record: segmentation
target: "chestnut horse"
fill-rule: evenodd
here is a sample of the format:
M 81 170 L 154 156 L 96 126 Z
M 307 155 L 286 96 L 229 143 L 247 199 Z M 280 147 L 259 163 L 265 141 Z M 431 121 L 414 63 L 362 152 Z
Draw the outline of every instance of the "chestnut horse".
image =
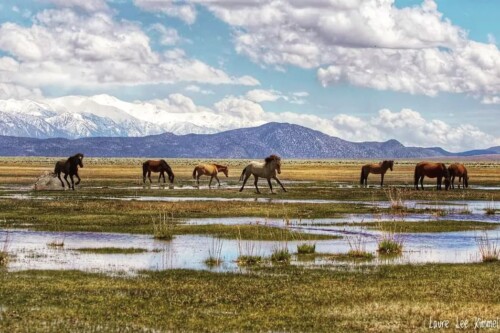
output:
M 383 186 L 384 176 L 388 169 L 392 170 L 393 172 L 393 167 L 394 161 L 392 160 L 384 160 L 384 161 L 377 164 L 368 164 L 364 165 L 361 169 L 361 173 L 360 184 L 366 186 L 367 186 L 367 180 L 368 176 L 370 173 L 377 174 L 381 174 L 381 182 L 380 186 L 382 187 Z
M 63 189 L 65 186 L 61 178 L 61 173 L 64 173 L 64 178 L 69 187 L 73 190 L 75 185 L 74 181 L 73 176 L 75 176 L 79 179 L 76 183 L 77 186 L 81 180 L 78 174 L 78 166 L 83 167 L 83 162 L 84 154 L 79 153 L 66 159 L 68 160 L 57 161 L 54 170 L 54 175 L 58 175 L 57 176 L 61 182 Z M 69 174 L 71 181 L 71 186 L 67 178 Z
M 448 170 L 445 165 L 446 164 L 440 163 L 425 162 L 421 162 L 416 165 L 414 175 L 414 185 L 416 190 L 418 190 L 418 182 L 420 181 L 421 186 L 422 190 L 424 189 L 423 184 L 423 180 L 425 176 L 432 178 L 437 178 L 437 190 L 441 190 L 442 180 L 444 177 L 445 181 L 445 189 L 448 190 L 450 183 L 450 175 Z
M 146 173 L 150 181 L 152 184 L 151 177 L 151 172 L 159 172 L 160 174 L 158 180 L 159 183 L 163 176 L 163 182 L 166 183 L 165 176 L 165 172 L 167 172 L 170 183 L 172 184 L 174 180 L 174 174 L 171 168 L 166 161 L 162 159 L 163 160 L 148 160 L 143 163 L 143 184 L 146 180 Z
M 460 188 L 460 183 L 463 177 L 463 188 L 468 188 L 468 182 L 469 178 L 468 175 L 467 170 L 463 164 L 458 163 L 454 163 L 449 166 L 448 169 L 451 179 L 451 188 L 454 189 L 454 183 L 455 177 L 459 178 L 458 188 Z
M 193 171 L 193 178 L 197 180 L 197 184 L 199 188 L 199 180 L 202 175 L 204 175 L 211 176 L 209 184 L 209 188 L 211 188 L 211 184 L 214 177 L 218 181 L 218 186 L 222 186 L 220 184 L 219 177 L 218 179 L 217 175 L 219 172 L 223 172 L 226 177 L 228 177 L 228 167 L 226 166 L 215 164 L 201 164 L 197 166 L 196 166 Z
M 286 190 L 281 182 L 278 178 L 276 172 L 279 174 L 281 173 L 281 158 L 276 155 L 271 155 L 265 159 L 264 163 L 254 161 L 249 164 L 244 168 L 240 177 L 240 181 L 243 180 L 243 184 L 239 191 L 242 191 L 249 177 L 253 174 L 254 178 L 254 183 L 257 193 L 261 194 L 257 185 L 259 177 L 266 178 L 268 182 L 272 194 L 274 194 L 270 178 L 273 178 L 280 185 L 284 192 L 286 192 Z

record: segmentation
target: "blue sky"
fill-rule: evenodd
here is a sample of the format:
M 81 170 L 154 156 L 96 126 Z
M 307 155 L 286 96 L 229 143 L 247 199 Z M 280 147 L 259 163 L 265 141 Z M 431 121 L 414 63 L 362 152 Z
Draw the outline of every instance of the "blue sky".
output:
M 0 6 L 0 57 L 8 65 L 0 66 L 0 82 L 13 88 L 6 88 L 0 98 L 45 100 L 72 95 L 88 96 L 106 94 L 128 102 L 166 100 L 176 93 L 188 98 L 200 110 L 239 117 L 235 124 L 247 125 L 270 120 L 294 122 L 354 141 L 397 139 L 408 145 L 439 145 L 452 150 L 485 147 L 500 143 L 500 131 L 497 120 L 500 109 L 500 61 L 497 43 L 500 39 L 500 25 L 495 22 L 500 11 L 500 2 L 492 0 L 465 1 L 366 0 L 353 7 L 354 2 L 341 0 L 315 5 L 310 2 L 256 1 L 254 5 L 231 0 L 216 2 L 201 1 L 101 0 L 41 0 L 21 1 L 5 0 Z M 4 71 L 14 61 L 16 71 Z M 427 137 L 435 133 L 439 136 L 435 143 Z M 133 35 L 129 40 L 119 37 L 121 33 Z M 99 30 L 103 21 L 106 25 L 100 37 Z M 170 40 L 162 42 L 167 34 Z

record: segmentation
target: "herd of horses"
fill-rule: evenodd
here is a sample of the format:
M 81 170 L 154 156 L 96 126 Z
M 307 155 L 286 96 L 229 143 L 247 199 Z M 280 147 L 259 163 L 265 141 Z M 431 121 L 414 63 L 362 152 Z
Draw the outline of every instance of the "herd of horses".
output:
M 416 165 L 414 173 L 414 186 L 417 191 L 419 182 L 423 191 L 423 183 L 424 177 L 437 178 L 437 189 L 441 191 L 444 178 L 445 189 L 454 188 L 454 181 L 457 176 L 459 182 L 458 186 L 460 189 L 460 182 L 464 188 L 468 188 L 468 178 L 467 170 L 463 164 L 457 163 L 452 164 L 448 167 L 443 163 L 425 162 L 421 162 Z M 284 192 L 287 191 L 279 179 L 277 175 L 281 173 L 281 158 L 276 155 L 270 155 L 262 162 L 251 162 L 244 168 L 239 179 L 243 183 L 239 191 L 243 191 L 244 187 L 250 176 L 254 175 L 254 183 L 257 193 L 261 193 L 258 187 L 258 178 L 266 178 L 272 194 L 274 193 L 271 181 L 272 178 L 280 185 Z M 58 161 L 55 166 L 54 171 L 54 176 L 57 176 L 60 181 L 64 189 L 65 185 L 61 178 L 61 173 L 64 173 L 64 178 L 69 188 L 74 189 L 74 185 L 78 185 L 81 180 L 78 174 L 78 167 L 83 168 L 83 154 L 79 153 L 70 157 L 66 160 Z M 146 176 L 152 184 L 151 173 L 159 173 L 158 183 L 163 177 L 163 182 L 166 183 L 165 172 L 168 176 L 169 181 L 172 185 L 174 181 L 174 173 L 168 163 L 163 160 L 147 160 L 142 164 L 143 174 L 143 183 L 146 183 Z M 218 186 L 222 185 L 217 175 L 222 172 L 228 178 L 228 166 L 216 164 L 199 164 L 194 169 L 192 175 L 196 181 L 198 186 L 200 177 L 205 175 L 210 176 L 209 189 L 214 178 L 218 181 Z M 381 188 L 383 185 L 384 177 L 387 170 L 393 171 L 394 160 L 386 160 L 376 164 L 367 164 L 361 167 L 360 185 L 367 187 L 368 174 L 381 174 Z M 69 175 L 72 184 L 67 180 Z M 74 176 L 78 179 L 76 183 L 74 181 Z

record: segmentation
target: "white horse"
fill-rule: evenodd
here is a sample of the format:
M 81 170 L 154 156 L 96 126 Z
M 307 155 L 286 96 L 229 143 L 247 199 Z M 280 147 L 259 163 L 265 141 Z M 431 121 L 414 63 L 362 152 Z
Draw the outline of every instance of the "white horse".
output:
M 248 179 L 252 174 L 254 177 L 254 183 L 257 193 L 261 194 L 257 185 L 259 177 L 266 178 L 268 182 L 272 194 L 274 194 L 273 188 L 271 182 L 271 178 L 275 179 L 279 185 L 280 185 L 284 192 L 287 192 L 280 180 L 277 178 L 276 170 L 279 175 L 281 172 L 281 158 L 275 154 L 265 158 L 265 163 L 259 162 L 252 162 L 244 168 L 240 177 L 240 181 L 243 180 L 243 184 L 239 191 L 241 192 L 243 189 Z

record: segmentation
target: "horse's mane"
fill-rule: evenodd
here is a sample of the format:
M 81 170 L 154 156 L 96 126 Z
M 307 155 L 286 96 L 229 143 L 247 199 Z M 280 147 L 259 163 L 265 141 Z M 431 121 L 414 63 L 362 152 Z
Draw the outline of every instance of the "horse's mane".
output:
M 160 163 L 162 166 L 163 167 L 167 170 L 167 173 L 172 172 L 172 170 L 168 163 L 163 159 L 162 160 L 161 158 Z
M 219 170 L 227 169 L 229 167 L 222 165 L 216 164 L 212 164 Z
M 265 159 L 265 163 L 266 165 L 274 160 L 277 160 L 278 161 L 282 159 L 277 155 L 273 154 L 271 155 L 266 158 Z
M 78 153 L 70 157 L 66 160 L 66 162 L 70 162 L 76 159 L 81 157 L 82 159 L 84 156 L 84 154 L 80 153 Z

